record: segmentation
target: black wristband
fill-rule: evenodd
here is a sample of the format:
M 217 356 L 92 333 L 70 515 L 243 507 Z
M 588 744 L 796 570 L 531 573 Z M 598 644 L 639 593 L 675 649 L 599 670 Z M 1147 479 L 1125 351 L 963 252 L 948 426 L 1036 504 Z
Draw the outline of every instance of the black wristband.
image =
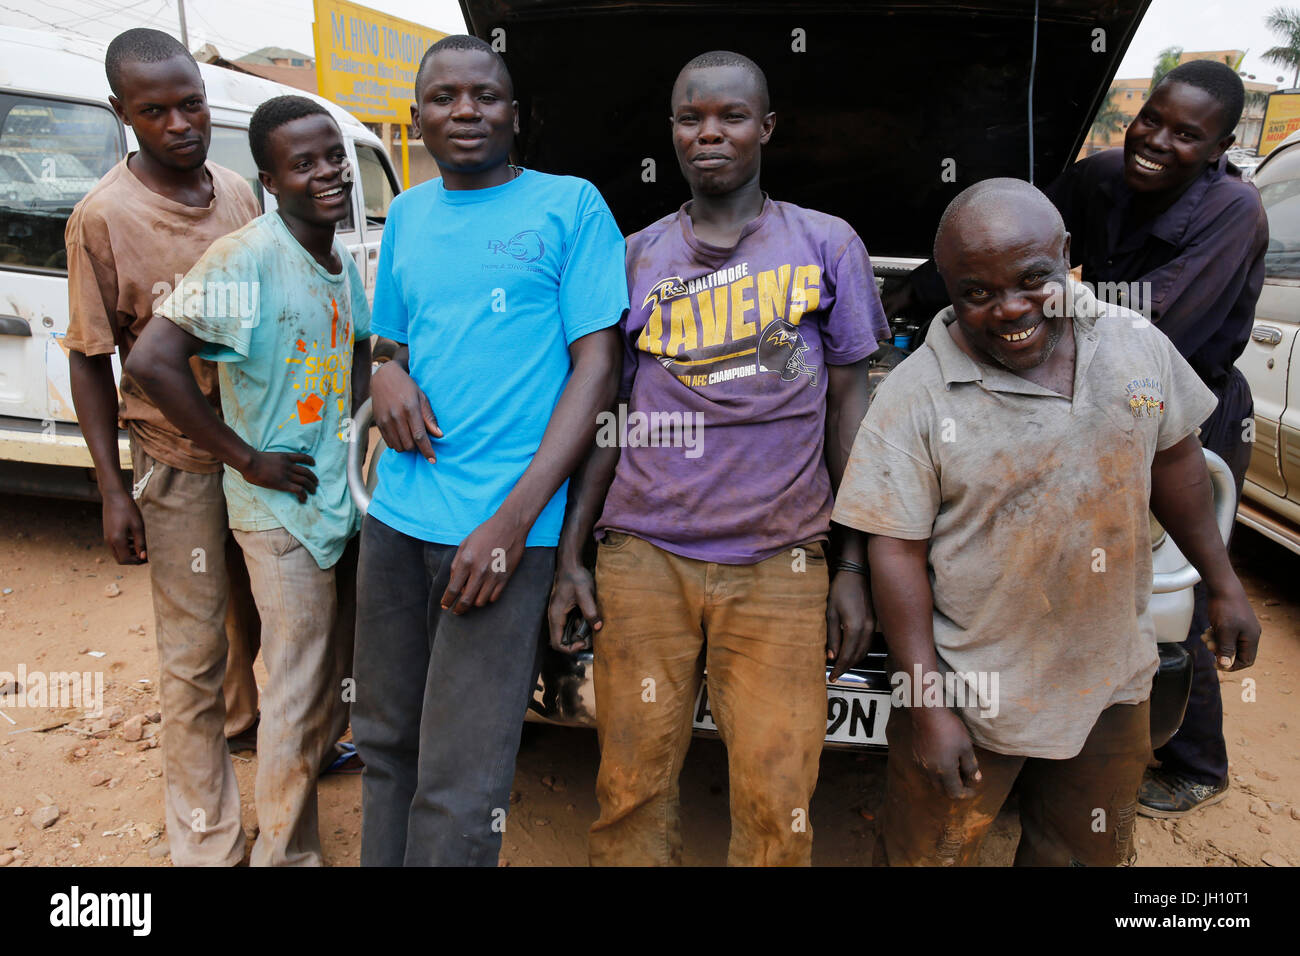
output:
M 859 574 L 864 576 L 868 576 L 868 569 L 865 565 L 849 560 L 841 559 L 836 561 L 835 565 L 836 573 L 846 571 Z

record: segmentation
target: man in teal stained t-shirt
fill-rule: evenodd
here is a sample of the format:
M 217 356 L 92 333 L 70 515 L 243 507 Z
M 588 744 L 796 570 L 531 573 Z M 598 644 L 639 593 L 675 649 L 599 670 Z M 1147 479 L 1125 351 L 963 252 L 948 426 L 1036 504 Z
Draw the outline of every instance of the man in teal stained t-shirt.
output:
M 256 795 L 260 833 L 251 855 L 252 865 L 320 865 L 315 786 L 321 756 L 348 723 L 341 682 L 350 673 L 355 594 L 355 548 L 349 548 L 360 522 L 348 492 L 345 467 L 353 404 L 363 401 L 368 390 L 369 318 L 363 283 L 349 254 L 333 233 L 350 208 L 352 177 L 339 127 L 323 107 L 302 97 L 285 96 L 260 105 L 250 124 L 250 142 L 264 188 L 278 199 L 278 208 L 214 243 L 157 312 L 169 322 L 152 322 L 127 361 L 132 373 L 173 423 L 226 464 L 224 484 L 231 527 L 245 555 L 263 626 L 263 658 L 269 673 L 259 732 Z M 187 368 L 193 355 L 218 362 L 224 424 L 204 401 Z

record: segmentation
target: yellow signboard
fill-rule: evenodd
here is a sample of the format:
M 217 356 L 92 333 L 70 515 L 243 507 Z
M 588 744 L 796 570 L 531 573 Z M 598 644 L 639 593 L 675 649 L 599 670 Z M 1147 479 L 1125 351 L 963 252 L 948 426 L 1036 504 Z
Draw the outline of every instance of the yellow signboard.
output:
M 1300 128 L 1300 93 L 1279 93 L 1270 94 L 1263 123 L 1260 143 L 1257 152 L 1260 157 L 1266 156 L 1288 136 Z
M 314 30 L 318 94 L 339 105 L 364 122 L 410 124 L 410 107 L 414 100 L 414 81 L 420 60 L 428 47 L 448 34 L 341 0 L 314 0 L 315 19 Z

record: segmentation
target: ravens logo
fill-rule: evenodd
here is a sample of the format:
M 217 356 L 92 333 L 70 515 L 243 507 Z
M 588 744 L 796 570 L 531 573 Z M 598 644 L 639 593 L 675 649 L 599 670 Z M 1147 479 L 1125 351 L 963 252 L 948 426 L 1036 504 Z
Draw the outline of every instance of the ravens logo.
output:
M 643 308 L 670 300 L 686 293 L 686 287 L 679 275 L 661 279 L 648 293 L 643 303 Z

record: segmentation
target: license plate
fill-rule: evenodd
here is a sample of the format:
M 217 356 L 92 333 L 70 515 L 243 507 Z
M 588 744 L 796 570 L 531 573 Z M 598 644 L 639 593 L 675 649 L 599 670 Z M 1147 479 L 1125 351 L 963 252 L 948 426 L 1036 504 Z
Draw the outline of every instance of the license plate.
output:
M 885 727 L 889 715 L 890 693 L 837 685 L 827 685 L 827 724 L 826 741 L 859 746 L 886 746 Z M 717 733 L 717 729 L 709 705 L 707 682 L 702 682 L 694 712 L 694 730 Z

